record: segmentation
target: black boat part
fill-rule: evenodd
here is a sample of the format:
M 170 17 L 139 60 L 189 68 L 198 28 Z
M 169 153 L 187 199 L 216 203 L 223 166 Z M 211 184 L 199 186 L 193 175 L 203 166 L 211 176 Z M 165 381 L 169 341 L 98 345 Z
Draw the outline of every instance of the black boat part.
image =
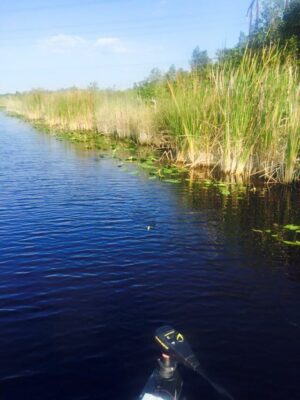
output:
M 140 396 L 138 400 L 180 400 L 183 383 L 177 369 L 177 365 L 181 364 L 194 371 L 200 375 L 204 379 L 224 398 L 234 400 L 232 396 L 224 389 L 210 379 L 200 365 L 199 361 L 193 352 L 188 342 L 182 334 L 170 326 L 164 326 L 157 329 L 155 335 L 155 339 L 162 351 L 162 356 L 158 360 L 158 368 L 156 368 L 148 380 L 143 392 Z

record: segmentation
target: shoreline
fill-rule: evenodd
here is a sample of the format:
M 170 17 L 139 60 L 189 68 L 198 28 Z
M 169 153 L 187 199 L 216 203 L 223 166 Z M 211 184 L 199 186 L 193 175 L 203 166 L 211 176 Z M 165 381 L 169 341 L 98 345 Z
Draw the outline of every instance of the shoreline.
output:
M 25 116 L 14 112 L 7 111 L 5 107 L 1 106 L 0 111 L 4 112 L 7 116 L 18 119 L 30 125 L 37 130 L 51 135 L 60 140 L 66 140 L 72 143 L 85 144 L 85 148 L 89 150 L 104 151 L 111 151 L 111 158 L 117 158 L 123 162 L 131 162 L 144 167 L 152 176 L 170 183 L 178 183 L 183 179 L 194 182 L 206 182 L 207 185 L 241 185 L 245 187 L 252 187 L 254 191 L 259 187 L 272 187 L 276 186 L 285 188 L 300 188 L 300 184 L 299 180 L 288 183 L 273 181 L 268 181 L 262 177 L 256 175 L 252 176 L 247 176 L 225 173 L 214 166 L 208 167 L 203 166 L 191 167 L 182 162 L 171 161 L 168 157 L 164 155 L 163 150 L 152 145 L 142 145 L 131 139 L 127 138 L 123 138 L 94 131 L 77 131 L 54 129 L 48 126 L 45 121 L 37 120 L 32 120 Z M 228 195 L 227 190 L 223 190 L 223 195 Z

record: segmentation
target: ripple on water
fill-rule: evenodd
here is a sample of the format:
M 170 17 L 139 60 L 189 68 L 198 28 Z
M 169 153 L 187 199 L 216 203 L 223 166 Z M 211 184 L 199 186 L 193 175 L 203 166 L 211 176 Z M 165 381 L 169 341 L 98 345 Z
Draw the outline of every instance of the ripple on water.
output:
M 273 244 L 265 238 L 257 240 L 251 229 L 279 218 L 277 204 L 273 199 L 252 195 L 237 206 L 212 190 L 195 189 L 148 180 L 146 172 L 132 175 L 133 164 L 127 172 L 117 168 L 118 162 L 108 157 L 99 160 L 95 154 L 37 132 L 20 122 L 0 116 L 0 151 L 0 347 L 1 355 L 0 378 L 4 399 L 29 398 L 33 400 L 121 399 L 136 398 L 155 362 L 157 350 L 153 342 L 153 329 L 162 324 L 175 324 L 189 338 L 207 373 L 240 399 L 292 399 L 298 397 L 298 369 L 299 331 L 300 277 L 297 267 L 300 252 Z M 191 374 L 185 374 L 185 390 L 190 400 L 199 398 L 199 393 L 209 400 L 215 398 L 210 388 Z M 290 195 L 287 214 L 294 222 L 300 221 L 299 196 Z

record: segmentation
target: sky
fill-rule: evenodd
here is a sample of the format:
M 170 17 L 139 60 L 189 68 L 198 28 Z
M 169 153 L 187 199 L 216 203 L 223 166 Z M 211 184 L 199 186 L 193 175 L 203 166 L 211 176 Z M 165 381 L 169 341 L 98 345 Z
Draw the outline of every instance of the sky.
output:
M 0 0 L 0 94 L 37 88 L 54 90 L 73 86 L 86 87 L 92 82 L 96 82 L 100 88 L 111 88 L 124 89 L 144 79 L 155 66 L 165 72 L 173 64 L 178 68 L 188 69 L 192 51 L 197 45 L 202 50 L 207 50 L 210 56 L 214 57 L 217 49 L 233 47 L 237 42 L 241 31 L 247 32 L 249 23 L 246 15 L 250 0 L 79 0 Z

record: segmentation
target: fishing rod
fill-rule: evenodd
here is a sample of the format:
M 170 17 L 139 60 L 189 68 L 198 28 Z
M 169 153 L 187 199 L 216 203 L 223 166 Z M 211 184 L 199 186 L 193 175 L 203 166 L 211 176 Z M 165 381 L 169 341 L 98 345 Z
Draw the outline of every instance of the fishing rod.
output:
M 178 371 L 178 365 L 180 364 L 192 370 L 198 374 L 210 384 L 217 392 L 223 398 L 234 400 L 232 396 L 224 389 L 210 379 L 203 370 L 198 359 L 197 359 L 185 337 L 171 326 L 164 326 L 157 329 L 155 333 L 155 340 L 162 352 L 161 356 L 158 360 L 158 365 L 151 374 L 138 400 L 183 400 L 182 393 L 183 381 Z

